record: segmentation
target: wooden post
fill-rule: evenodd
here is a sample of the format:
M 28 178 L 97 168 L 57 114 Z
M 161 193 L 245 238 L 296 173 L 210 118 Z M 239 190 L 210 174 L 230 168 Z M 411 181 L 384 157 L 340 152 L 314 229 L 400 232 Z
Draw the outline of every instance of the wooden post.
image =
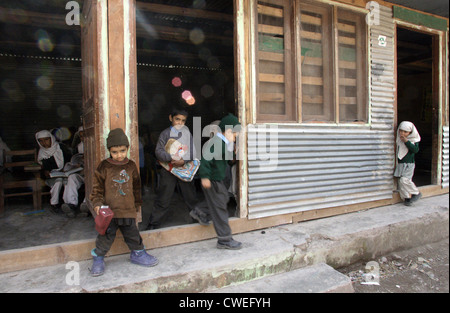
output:
M 130 144 L 130 150 L 129 157 L 138 164 L 139 162 L 139 152 L 137 109 L 137 75 L 136 52 L 136 30 L 135 15 L 136 5 L 135 0 L 110 0 L 108 3 L 108 39 L 109 61 L 109 86 L 110 102 L 109 109 L 110 129 L 122 128 L 129 138 Z
M 122 128 L 129 138 L 130 144 L 129 158 L 139 164 L 139 153 L 137 110 L 137 75 L 136 52 L 135 0 L 112 0 L 108 1 L 88 0 L 84 4 L 82 32 L 83 88 L 83 117 L 86 136 L 85 141 L 86 148 L 85 159 L 85 180 L 87 200 L 92 188 L 92 176 L 100 161 L 109 156 L 106 146 L 106 139 L 110 130 L 116 128 Z

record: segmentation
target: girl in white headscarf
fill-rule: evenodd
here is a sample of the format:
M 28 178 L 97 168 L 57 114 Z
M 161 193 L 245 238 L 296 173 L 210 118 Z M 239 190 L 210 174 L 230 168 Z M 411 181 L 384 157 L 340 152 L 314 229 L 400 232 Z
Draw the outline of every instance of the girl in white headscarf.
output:
M 59 197 L 63 183 L 63 178 L 50 178 L 50 172 L 53 170 L 62 170 L 65 163 L 65 154 L 61 148 L 61 146 L 56 140 L 54 136 L 47 130 L 42 130 L 35 134 L 36 140 L 40 148 L 38 154 L 38 163 L 42 165 L 44 175 L 46 179 L 45 182 L 51 189 L 50 191 L 51 195 L 50 203 L 52 208 L 52 211 L 56 213 L 60 210 L 59 205 Z
M 43 165 L 45 170 L 50 171 L 54 169 L 59 170 L 63 169 L 64 163 L 64 157 L 63 152 L 55 138 L 48 130 L 43 130 L 35 134 L 35 136 L 38 144 L 40 148 L 38 154 L 38 162 Z M 44 164 L 50 162 L 54 164 Z M 54 160 L 50 161 L 52 157 Z
M 405 205 L 410 206 L 414 202 L 420 199 L 422 195 L 412 180 L 414 174 L 415 164 L 415 154 L 417 154 L 419 150 L 419 143 L 422 139 L 413 123 L 405 121 L 398 126 L 396 142 L 397 146 L 397 165 L 394 174 L 394 176 L 399 178 L 398 185 L 400 196 L 404 202 Z

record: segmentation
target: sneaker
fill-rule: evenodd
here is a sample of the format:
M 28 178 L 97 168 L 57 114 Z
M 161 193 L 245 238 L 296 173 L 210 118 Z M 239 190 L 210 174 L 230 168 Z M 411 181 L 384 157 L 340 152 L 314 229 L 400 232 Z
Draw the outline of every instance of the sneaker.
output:
M 410 202 L 411 200 L 411 202 L 415 202 L 419 200 L 422 196 L 423 195 L 419 192 L 420 193 L 416 195 L 412 195 Z
M 75 212 L 76 206 L 72 204 L 68 204 L 64 203 L 61 207 L 62 211 L 70 218 L 76 217 L 75 216 Z
M 197 213 L 195 210 L 191 210 L 190 212 L 190 216 L 201 224 L 201 225 L 206 226 L 210 225 L 211 223 L 211 221 L 206 218 L 202 215 Z
M 404 201 L 404 205 L 409 206 L 413 205 L 412 204 L 411 198 L 406 198 Z
M 104 257 L 97 256 L 93 256 L 93 264 L 91 270 L 90 269 L 91 276 L 95 277 L 100 276 L 104 274 L 105 266 Z
M 217 248 L 219 249 L 223 249 L 238 250 L 242 248 L 242 243 L 234 240 L 235 239 L 229 239 L 231 240 L 224 241 L 218 240 L 217 244 Z
M 158 260 L 158 259 L 153 256 L 148 254 L 145 250 L 132 250 L 130 254 L 130 261 L 135 264 L 147 267 L 151 267 L 157 265 L 159 261 Z

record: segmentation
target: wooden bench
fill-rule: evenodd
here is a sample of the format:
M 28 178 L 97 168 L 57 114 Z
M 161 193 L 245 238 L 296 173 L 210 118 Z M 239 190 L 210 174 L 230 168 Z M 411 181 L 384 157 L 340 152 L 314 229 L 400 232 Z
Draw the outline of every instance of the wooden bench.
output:
M 3 166 L 0 172 L 0 214 L 1 216 L 4 212 L 5 199 L 11 197 L 17 197 L 32 196 L 34 210 L 41 210 L 42 206 L 42 182 L 40 178 L 40 166 L 37 162 L 37 149 L 31 149 L 29 150 L 24 150 L 4 151 L 3 156 Z

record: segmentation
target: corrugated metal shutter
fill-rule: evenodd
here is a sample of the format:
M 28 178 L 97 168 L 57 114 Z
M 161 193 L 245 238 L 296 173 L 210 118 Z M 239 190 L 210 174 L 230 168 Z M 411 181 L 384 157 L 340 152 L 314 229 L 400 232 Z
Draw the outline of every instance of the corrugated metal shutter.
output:
M 250 219 L 353 204 L 392 198 L 394 159 L 394 109 L 395 93 L 394 60 L 394 33 L 395 29 L 391 10 L 381 6 L 380 24 L 371 26 L 370 31 L 370 127 L 322 127 L 288 126 L 278 125 L 278 129 L 271 129 L 263 125 L 248 128 L 248 193 L 248 211 Z M 271 134 L 277 134 L 277 142 L 272 142 L 279 150 L 270 152 Z M 380 35 L 386 36 L 387 44 L 384 48 L 378 44 Z M 270 165 L 277 164 L 276 168 Z
M 447 126 L 443 127 L 443 151 L 442 172 L 442 188 L 446 188 L 449 187 L 449 161 L 450 157 L 449 152 L 449 141 L 450 143 L 449 134 L 449 128 L 450 127 Z
M 326 208 L 391 198 L 393 187 L 393 151 L 392 136 L 384 132 L 375 132 L 368 129 L 303 129 L 292 127 L 278 128 L 278 153 L 267 148 L 268 155 L 260 151 L 261 138 L 265 138 L 270 145 L 270 137 L 263 126 L 249 129 L 248 136 L 249 152 L 249 218 L 255 218 L 303 211 L 322 208 Z M 269 164 L 277 164 L 276 168 L 270 168 Z

